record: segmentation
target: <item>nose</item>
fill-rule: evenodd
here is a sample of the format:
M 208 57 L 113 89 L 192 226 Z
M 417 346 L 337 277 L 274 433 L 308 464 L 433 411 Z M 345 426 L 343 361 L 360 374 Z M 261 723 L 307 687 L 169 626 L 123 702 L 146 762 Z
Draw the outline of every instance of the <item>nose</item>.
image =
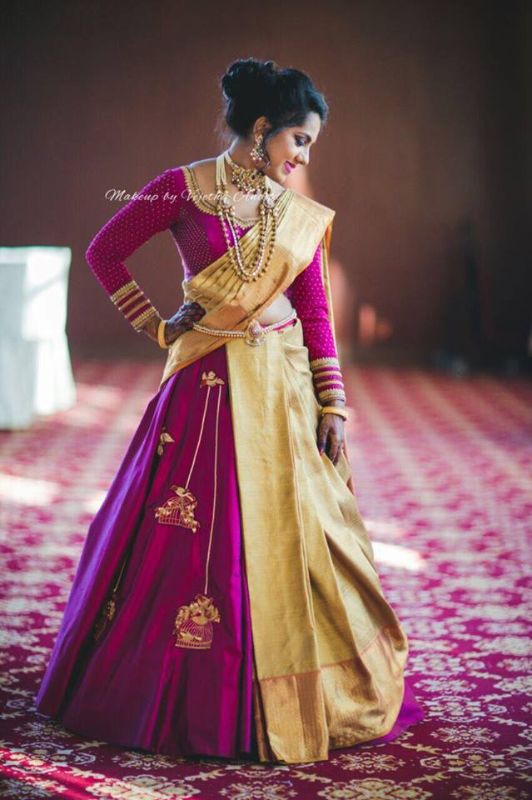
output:
M 309 156 L 308 149 L 306 149 L 298 154 L 298 163 L 303 164 L 301 165 L 307 166 L 309 162 Z

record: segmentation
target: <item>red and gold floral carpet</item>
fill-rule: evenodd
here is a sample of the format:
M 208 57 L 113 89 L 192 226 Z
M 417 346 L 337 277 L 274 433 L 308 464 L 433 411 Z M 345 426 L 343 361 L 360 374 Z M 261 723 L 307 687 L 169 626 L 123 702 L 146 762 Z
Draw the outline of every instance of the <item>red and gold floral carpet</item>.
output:
M 34 698 L 60 621 L 87 528 L 159 378 L 161 365 L 85 363 L 76 366 L 79 401 L 74 409 L 37 422 L 31 430 L 0 434 L 1 571 L 1 667 L 0 796 L 9 800 L 45 798 L 143 800 L 182 798 L 237 800 L 281 800 L 300 797 L 329 800 L 524 800 L 532 795 L 527 757 L 531 713 L 527 595 L 527 533 L 531 516 L 531 387 L 524 382 L 481 377 L 456 380 L 420 372 L 376 369 L 354 370 L 348 374 L 351 405 L 357 410 L 348 423 L 359 504 L 371 534 L 384 588 L 410 636 L 409 672 L 427 719 L 391 743 L 333 751 L 328 762 L 299 766 L 267 766 L 210 759 L 188 761 L 130 751 L 77 737 L 35 711 Z

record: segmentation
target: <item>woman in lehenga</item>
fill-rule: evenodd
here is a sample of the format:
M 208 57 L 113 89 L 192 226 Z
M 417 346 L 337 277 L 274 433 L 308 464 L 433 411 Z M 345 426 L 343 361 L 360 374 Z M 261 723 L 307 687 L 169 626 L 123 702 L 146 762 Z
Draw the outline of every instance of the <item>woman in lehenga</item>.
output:
M 169 169 L 153 179 L 103 226 L 87 249 L 87 261 L 108 294 L 133 327 L 169 350 L 160 387 L 149 403 L 103 503 L 90 526 L 53 651 L 37 697 L 37 709 L 77 733 L 127 747 L 176 756 L 213 756 L 292 764 L 327 760 L 331 749 L 392 739 L 424 716 L 404 676 L 408 644 L 399 620 L 383 596 L 368 536 L 358 512 L 344 438 L 345 396 L 336 348 L 328 272 L 330 238 L 335 211 L 284 186 L 290 170 L 306 163 L 329 112 L 325 99 L 304 72 L 252 59 L 239 59 L 220 79 L 232 144 L 216 157 Z M 163 320 L 122 262 L 144 242 L 165 229 L 170 229 L 184 266 L 184 303 L 170 319 Z

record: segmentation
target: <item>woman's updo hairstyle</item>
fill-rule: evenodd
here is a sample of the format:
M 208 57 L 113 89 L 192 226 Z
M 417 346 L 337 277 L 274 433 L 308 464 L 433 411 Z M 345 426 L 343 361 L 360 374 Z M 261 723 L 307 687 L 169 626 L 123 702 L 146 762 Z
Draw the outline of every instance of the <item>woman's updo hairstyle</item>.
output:
M 249 136 L 256 118 L 264 115 L 272 126 L 264 138 L 269 138 L 284 128 L 297 126 L 303 124 L 309 112 L 315 111 L 320 117 L 323 125 L 326 121 L 329 109 L 323 96 L 314 86 L 311 80 L 305 73 L 293 68 L 279 68 L 273 60 L 263 61 L 251 58 L 237 60 L 230 65 L 220 81 L 224 100 L 224 116 L 227 126 L 237 135 L 245 138 Z

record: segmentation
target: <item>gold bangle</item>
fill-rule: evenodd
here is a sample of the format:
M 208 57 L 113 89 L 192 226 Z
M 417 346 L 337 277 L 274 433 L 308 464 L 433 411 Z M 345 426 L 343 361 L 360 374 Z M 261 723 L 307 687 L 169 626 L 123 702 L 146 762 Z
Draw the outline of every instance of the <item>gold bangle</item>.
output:
M 320 410 L 320 415 L 325 415 L 323 414 L 330 413 L 335 414 L 341 416 L 344 420 L 344 421 L 348 419 L 348 415 L 345 409 L 337 406 L 323 406 Z
M 165 336 L 166 319 L 161 319 L 158 325 L 157 332 L 157 338 L 159 346 L 164 349 L 168 349 L 169 345 L 166 343 Z

